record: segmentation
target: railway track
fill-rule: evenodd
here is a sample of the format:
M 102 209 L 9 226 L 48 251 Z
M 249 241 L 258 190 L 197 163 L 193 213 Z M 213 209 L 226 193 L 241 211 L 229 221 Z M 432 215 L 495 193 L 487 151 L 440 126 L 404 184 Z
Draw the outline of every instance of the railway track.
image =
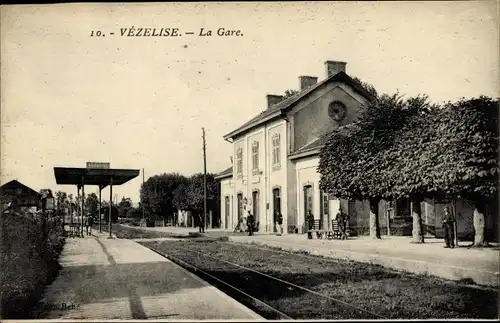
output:
M 387 319 L 376 313 L 345 302 L 340 299 L 331 297 L 262 272 L 228 261 L 217 258 L 193 249 L 177 246 L 166 253 L 153 247 L 147 246 L 152 250 L 202 278 L 235 299 L 253 310 L 265 318 L 274 320 L 313 319 Z M 290 306 L 290 302 L 295 305 Z

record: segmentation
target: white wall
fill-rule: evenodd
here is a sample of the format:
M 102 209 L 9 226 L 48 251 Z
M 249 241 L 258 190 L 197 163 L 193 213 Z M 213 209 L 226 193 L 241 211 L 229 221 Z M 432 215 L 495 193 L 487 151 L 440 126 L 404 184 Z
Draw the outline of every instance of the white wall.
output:
M 313 193 L 313 199 L 312 212 L 315 219 L 320 219 L 320 191 L 319 186 L 320 174 L 316 172 L 319 162 L 319 156 L 314 156 L 312 157 L 304 158 L 296 161 L 296 181 L 297 185 L 296 189 L 297 193 L 297 226 L 299 230 L 299 233 L 303 233 L 305 228 L 304 197 L 303 187 L 307 185 L 312 185 Z
M 236 225 L 235 215 L 234 208 L 231 204 L 231 200 L 235 198 L 233 197 L 234 193 L 234 189 L 233 180 L 231 177 L 227 177 L 220 180 L 221 188 L 221 209 L 220 207 L 221 213 L 220 212 L 221 220 L 221 225 L 222 229 L 226 229 L 226 208 L 225 199 L 228 195 L 230 203 L 229 216 L 229 220 L 227 229 L 233 229 Z
M 243 216 L 246 216 L 248 210 L 252 211 L 252 195 L 254 191 L 259 191 L 259 231 L 266 232 L 273 231 L 273 208 L 272 189 L 279 186 L 281 188 L 282 202 L 282 212 L 284 219 L 284 225 L 286 225 L 287 185 L 286 177 L 287 169 L 287 143 L 286 120 L 278 120 L 262 126 L 234 140 L 234 156 L 237 157 L 237 151 L 240 146 L 243 150 L 243 170 L 241 178 L 236 174 L 237 158 L 234 159 L 233 172 L 233 186 L 232 190 L 233 198 L 233 220 L 234 218 L 233 229 L 237 222 L 237 194 L 241 192 L 248 202 L 245 207 Z M 275 134 L 280 134 L 280 141 L 281 165 L 279 169 L 272 169 L 272 136 Z M 252 166 L 252 146 L 255 141 L 259 142 L 259 173 L 254 173 Z M 221 191 L 221 203 L 223 203 L 224 196 Z
M 267 136 L 266 140 L 267 144 L 266 169 L 267 180 L 266 189 L 266 193 L 267 199 L 265 207 L 266 207 L 268 202 L 269 207 L 266 211 L 268 216 L 267 221 L 267 231 L 272 232 L 274 228 L 274 213 L 273 188 L 280 188 L 281 202 L 281 211 L 283 218 L 283 227 L 286 228 L 288 221 L 287 219 L 288 215 L 287 209 L 288 203 L 288 198 L 287 193 L 288 189 L 287 180 L 287 169 L 288 165 L 287 154 L 287 129 L 285 120 L 280 120 L 267 125 Z M 272 137 L 278 133 L 280 137 L 280 167 L 273 167 L 272 142 Z M 285 229 L 283 233 L 287 233 Z

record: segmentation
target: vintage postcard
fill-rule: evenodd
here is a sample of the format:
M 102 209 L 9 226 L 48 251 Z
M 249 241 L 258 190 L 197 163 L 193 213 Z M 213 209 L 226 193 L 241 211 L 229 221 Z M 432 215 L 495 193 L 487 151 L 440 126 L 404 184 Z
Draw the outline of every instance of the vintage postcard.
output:
M 499 254 L 499 5 L 498 1 L 420 1 L 80 3 L 0 6 L 1 173 L 0 194 L 0 319 L 76 321 L 139 320 L 169 321 L 340 320 L 498 319 Z

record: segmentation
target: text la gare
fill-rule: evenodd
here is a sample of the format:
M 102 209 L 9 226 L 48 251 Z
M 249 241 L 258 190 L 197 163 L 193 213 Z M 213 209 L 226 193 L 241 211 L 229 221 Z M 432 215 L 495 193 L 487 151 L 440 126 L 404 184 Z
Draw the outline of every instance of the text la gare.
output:
M 239 30 L 232 30 L 223 28 L 219 28 L 218 30 L 217 28 L 216 35 L 219 36 L 243 36 L 242 32 Z M 201 28 L 200 31 L 199 36 L 212 36 L 212 30 L 203 28 Z

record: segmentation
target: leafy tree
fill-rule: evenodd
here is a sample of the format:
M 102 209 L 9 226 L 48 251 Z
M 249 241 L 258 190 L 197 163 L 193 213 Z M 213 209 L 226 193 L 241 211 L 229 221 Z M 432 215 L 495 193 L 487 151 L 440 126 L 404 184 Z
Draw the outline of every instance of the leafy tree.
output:
M 67 194 L 66 192 L 58 191 L 57 191 L 55 195 L 56 204 L 58 212 L 60 212 L 66 208 L 68 203 L 68 199 Z
M 145 209 L 149 216 L 156 218 L 160 218 L 164 220 L 172 219 L 175 211 L 175 208 L 173 204 L 173 193 L 174 191 L 180 183 L 185 183 L 186 179 L 183 175 L 176 173 L 163 173 L 165 174 L 152 176 L 141 186 L 140 195 L 141 201 L 144 205 Z
M 138 219 L 142 218 L 142 212 L 140 208 L 129 207 L 126 211 L 127 212 L 126 215 L 127 218 L 133 218 Z
M 173 197 L 173 206 L 178 210 L 191 210 L 192 206 L 192 204 L 188 196 L 188 192 L 190 188 L 189 182 L 187 179 L 185 183 L 180 183 L 178 187 L 174 190 Z
M 485 238 L 485 214 L 488 206 L 496 205 L 498 201 L 498 176 L 499 172 L 498 155 L 499 133 L 498 125 L 499 109 L 499 101 L 483 96 L 470 99 L 462 99 L 454 103 L 449 103 L 440 111 L 435 120 L 435 138 L 429 146 L 429 157 L 433 158 L 422 180 L 431 184 L 428 189 L 439 197 L 465 198 L 473 202 L 475 208 L 473 216 L 473 222 L 475 231 L 474 246 L 481 246 L 487 245 Z
M 400 124 L 390 131 L 393 135 L 391 144 L 378 152 L 378 156 L 380 170 L 379 175 L 386 184 L 383 195 L 386 200 L 395 200 L 403 198 L 410 198 L 412 205 L 413 230 L 412 234 L 414 243 L 424 243 L 424 235 L 422 219 L 421 203 L 426 196 L 430 197 L 428 183 L 423 180 L 425 173 L 424 169 L 429 163 L 428 155 L 429 145 L 435 136 L 434 129 L 434 118 L 438 110 L 437 106 L 429 103 L 427 96 L 417 96 L 404 101 L 404 111 L 398 111 Z M 391 122 L 398 122 L 396 119 Z
M 398 94 L 390 95 L 384 94 L 369 102 L 360 112 L 359 120 L 354 123 L 340 128 L 334 132 L 320 154 L 320 163 L 318 169 L 321 175 L 320 185 L 322 189 L 340 198 L 359 200 L 368 200 L 370 204 L 370 236 L 374 238 L 380 238 L 379 219 L 379 202 L 383 199 L 389 200 L 399 198 L 402 194 L 394 194 L 393 189 L 395 174 L 399 173 L 391 166 L 398 154 L 393 155 L 389 153 L 397 141 L 401 131 L 405 130 L 411 119 L 423 113 L 429 105 L 426 97 L 419 97 L 404 99 Z
M 88 193 L 85 199 L 85 210 L 87 214 L 92 214 L 96 212 L 97 212 L 99 203 L 97 195 L 94 193 L 90 193 L 89 195 Z
M 392 200 L 402 198 L 410 198 L 412 202 L 413 230 L 413 242 L 424 242 L 423 235 L 420 202 L 426 197 L 441 199 L 467 198 L 475 204 L 474 216 L 475 238 L 474 245 L 481 246 L 486 244 L 484 234 L 484 216 L 487 205 L 496 204 L 498 189 L 498 100 L 482 97 L 450 103 L 440 109 L 435 105 L 430 104 L 426 96 L 420 96 L 404 100 L 398 95 L 388 96 L 383 94 L 367 106 L 357 123 L 343 127 L 334 133 L 321 153 L 319 171 L 322 175 L 320 186 L 333 194 L 343 198 L 370 200 L 370 236 L 379 237 L 378 222 L 378 203 L 381 199 Z
M 184 188 L 177 192 L 178 196 L 181 196 L 182 192 L 181 190 L 184 190 L 186 198 L 184 200 L 184 206 L 188 210 L 190 210 L 198 214 L 203 213 L 204 209 L 204 188 L 203 173 L 198 173 L 189 177 L 189 184 Z M 206 177 L 207 189 L 207 212 L 211 209 L 213 213 L 220 206 L 220 183 L 214 178 L 215 174 L 208 173 Z
M 363 81 L 360 79 L 356 77 L 351 77 L 353 80 L 364 88 L 372 95 L 375 97 L 378 97 L 378 93 L 375 87 L 372 85 L 368 83 Z
M 393 175 L 392 186 L 390 193 L 393 198 L 408 197 L 412 198 L 413 220 L 413 232 L 414 242 L 424 242 L 421 225 L 420 202 L 425 196 L 439 200 L 446 199 L 466 198 L 474 202 L 475 208 L 474 215 L 475 243 L 478 247 L 487 244 L 484 239 L 484 220 L 485 206 L 493 203 L 497 192 L 498 172 L 498 102 L 486 97 L 480 97 L 446 104 L 441 110 L 428 105 L 418 113 L 398 136 L 397 144 L 384 155 L 391 164 L 387 171 Z M 423 105 L 421 101 L 412 103 L 416 106 Z
M 132 202 L 131 198 L 128 198 L 122 197 L 122 199 L 118 204 L 119 216 L 122 217 L 127 217 L 128 211 L 128 210 L 132 208 Z

